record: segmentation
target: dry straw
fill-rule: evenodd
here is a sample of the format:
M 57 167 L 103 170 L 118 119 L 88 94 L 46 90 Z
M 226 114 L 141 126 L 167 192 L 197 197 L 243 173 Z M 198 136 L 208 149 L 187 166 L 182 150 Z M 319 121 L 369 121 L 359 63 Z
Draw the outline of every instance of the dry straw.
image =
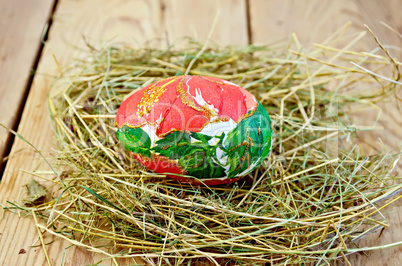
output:
M 380 56 L 378 50 L 386 51 L 382 45 L 370 53 L 349 51 L 365 33 L 347 37 L 342 28 L 323 43 L 309 50 L 305 49 L 294 34 L 289 44 L 221 48 L 210 46 L 201 53 L 202 45 L 191 41 L 185 50 L 134 49 L 126 47 L 109 47 L 99 50 L 91 49 L 86 58 L 77 61 L 70 67 L 63 70 L 52 91 L 49 100 L 50 117 L 59 144 L 53 161 L 56 175 L 43 203 L 29 207 L 17 203 L 13 206 L 33 214 L 44 246 L 43 236 L 55 235 L 92 252 L 104 254 L 116 264 L 142 261 L 151 265 L 189 265 L 208 260 L 210 265 L 263 265 L 267 263 L 282 265 L 308 263 L 329 264 L 338 259 L 348 261 L 346 255 L 371 248 L 359 248 L 359 239 L 374 231 L 388 227 L 388 222 L 381 213 L 383 208 L 393 203 L 402 187 L 401 176 L 393 175 L 400 154 L 360 154 L 355 132 L 375 128 L 377 119 L 373 118 L 372 127 L 354 125 L 349 111 L 353 108 L 375 109 L 380 114 L 381 110 L 376 104 L 400 89 L 400 63 L 387 52 Z M 150 172 L 136 164 L 118 143 L 115 133 L 114 117 L 121 102 L 134 91 L 152 82 L 175 75 L 181 75 L 187 72 L 191 75 L 207 75 L 221 78 L 237 83 L 255 95 L 266 108 L 273 121 L 274 138 L 272 152 L 262 166 L 237 183 L 223 186 L 209 187 L 182 184 Z M 339 42 L 346 44 L 339 48 L 334 45 Z M 31 172 L 36 176 L 41 176 L 40 172 Z M 386 73 L 387 77 L 374 73 Z

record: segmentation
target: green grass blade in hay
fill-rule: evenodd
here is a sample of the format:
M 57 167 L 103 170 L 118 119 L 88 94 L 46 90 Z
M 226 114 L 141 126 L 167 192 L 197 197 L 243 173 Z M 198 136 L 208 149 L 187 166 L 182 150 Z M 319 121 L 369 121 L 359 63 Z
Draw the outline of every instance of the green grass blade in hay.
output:
M 91 189 L 81 185 L 79 186 L 81 187 L 97 198 L 103 202 L 120 211 L 126 214 L 128 214 L 129 213 L 121 209 L 103 197 L 99 195 Z

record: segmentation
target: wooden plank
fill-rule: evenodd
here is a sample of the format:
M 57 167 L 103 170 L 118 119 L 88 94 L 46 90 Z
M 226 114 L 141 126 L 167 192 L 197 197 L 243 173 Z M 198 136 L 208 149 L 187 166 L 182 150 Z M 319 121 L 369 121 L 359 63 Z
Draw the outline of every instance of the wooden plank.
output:
M 346 0 L 333 1 L 329 0 L 305 0 L 295 1 L 287 0 L 283 1 L 269 0 L 270 1 L 261 0 L 249 1 L 250 5 L 250 30 L 251 38 L 253 43 L 270 43 L 282 40 L 289 40 L 292 33 L 296 33 L 299 40 L 306 47 L 314 43 L 321 43 L 329 36 L 348 22 L 352 23 L 351 29 L 347 32 L 359 32 L 367 29 L 363 26 L 367 24 L 375 33 L 384 44 L 392 45 L 398 48 L 391 49 L 391 54 L 400 60 L 402 57 L 401 45 L 402 39 L 379 23 L 384 22 L 401 32 L 402 22 L 398 17 L 402 2 L 397 0 L 390 0 L 386 1 L 376 0 L 365 1 L 357 0 L 352 1 Z M 370 34 L 366 34 L 359 42 L 351 48 L 357 51 L 369 51 L 378 46 Z
M 245 2 L 239 0 L 235 2 L 239 7 L 229 9 L 230 0 L 212 1 L 203 1 L 191 0 L 189 5 L 186 1 L 128 1 L 88 0 L 84 1 L 66 0 L 59 0 L 52 26 L 49 33 L 49 38 L 38 66 L 38 72 L 35 76 L 27 101 L 18 131 L 23 136 L 48 157 L 53 143 L 52 134 L 47 116 L 46 94 L 52 80 L 49 76 L 57 72 L 57 66 L 54 61 L 52 54 L 56 56 L 60 64 L 65 64 L 73 57 L 79 56 L 79 51 L 73 49 L 72 45 L 83 48 L 85 44 L 82 35 L 95 47 L 99 47 L 112 38 L 114 42 L 122 42 L 134 46 L 142 43 L 146 40 L 168 36 L 172 40 L 187 33 L 188 28 L 170 20 L 176 20 L 191 24 L 200 39 L 205 39 L 211 27 L 210 21 L 206 22 L 201 18 L 213 18 L 216 9 L 221 7 L 222 11 L 218 22 L 228 26 L 227 18 L 231 16 L 237 18 L 235 23 L 229 22 L 234 28 L 243 29 L 239 34 L 244 34 L 242 38 L 221 32 L 226 27 L 219 27 L 215 28 L 216 39 L 222 44 L 247 43 Z M 46 259 L 41 247 L 29 248 L 38 238 L 36 229 L 31 218 L 20 218 L 16 215 L 6 212 L 0 223 L 0 265 L 46 265 Z M 37 168 L 44 169 L 45 165 L 38 155 L 20 139 L 16 139 L 11 151 L 11 157 L 7 165 L 0 187 L 0 201 L 3 205 L 6 200 L 19 200 L 23 192 L 23 186 L 30 177 L 19 169 L 31 170 Z M 66 248 L 70 245 L 65 241 L 57 240 L 46 247 L 52 264 L 60 265 L 63 259 L 63 265 L 83 265 L 93 263 L 100 259 L 100 255 L 90 253 L 79 248 Z M 55 240 L 50 235 L 45 235 L 45 243 Z M 195 10 L 199 12 L 197 16 L 192 17 L 189 13 Z M 122 264 L 134 264 L 134 261 L 123 261 Z M 188 7 L 178 12 L 183 4 Z M 112 261 L 105 261 L 101 264 L 112 264 Z M 23 248 L 27 253 L 20 252 Z
M 15 127 L 18 121 L 23 102 L 25 99 L 27 86 L 30 81 L 32 75 L 32 71 L 41 47 L 41 38 L 44 27 L 49 19 L 53 5 L 55 0 L 32 1 L 17 0 L 13 1 L 0 1 L 0 9 L 3 13 L 0 17 L 0 123 L 10 128 Z M 0 126 L 0 173 L 2 169 L 2 160 L 10 144 L 11 136 L 8 131 Z
M 166 35 L 169 42 L 174 43 L 180 42 L 180 38 L 187 36 L 196 39 L 201 42 L 205 42 L 210 31 L 213 29 L 212 42 L 222 45 L 248 44 L 248 39 L 246 13 L 246 5 L 244 0 L 226 0 L 222 1 L 210 0 L 203 0 L 201 4 L 195 1 L 179 0 L 167 0 L 165 3 L 165 9 L 166 13 L 165 18 L 166 24 L 166 28 L 169 29 Z M 213 28 L 213 23 L 217 15 L 218 19 Z
M 389 49 L 392 55 L 400 61 L 402 57 L 402 38 L 382 25 L 382 21 L 397 30 L 402 31 L 402 21 L 399 17 L 399 12 L 402 8 L 402 2 L 397 0 L 382 1 L 378 0 L 362 1 L 358 0 L 352 1 L 346 0 L 332 1 L 328 0 L 274 1 L 256 0 L 250 2 L 250 10 L 251 18 L 250 23 L 252 43 L 271 43 L 276 41 L 289 39 L 292 33 L 296 33 L 300 42 L 306 47 L 323 41 L 332 33 L 348 22 L 352 22 L 350 33 L 356 33 L 365 30 L 364 24 L 368 25 L 381 41 L 384 44 L 395 47 Z M 363 136 L 363 141 L 369 143 L 375 143 L 380 136 L 389 147 L 398 147 L 402 128 L 402 122 L 398 117 L 399 111 L 394 103 L 392 109 L 388 104 L 384 106 L 384 113 L 379 124 L 387 129 Z M 371 34 L 367 34 L 350 49 L 358 51 L 369 51 L 378 47 Z M 366 152 L 373 152 L 373 147 L 367 145 Z
M 402 1 L 396 0 L 385 1 L 377 0 L 364 1 L 360 0 L 353 1 L 343 0 L 335 1 L 325 0 L 305 0 L 293 1 L 289 0 L 281 1 L 249 0 L 251 37 L 254 43 L 270 43 L 280 40 L 286 40 L 294 31 L 303 45 L 307 47 L 313 43 L 319 43 L 323 41 L 332 33 L 349 21 L 353 22 L 351 32 L 365 31 L 364 24 L 368 25 L 383 43 L 397 47 L 400 50 L 390 48 L 391 54 L 400 60 L 402 59 L 402 39 L 396 34 L 384 27 L 380 22 L 382 21 L 402 33 L 402 21 L 399 14 L 402 9 Z M 379 123 L 384 129 L 360 135 L 360 140 L 365 144 L 363 153 L 370 154 L 380 147 L 378 140 L 379 138 L 391 149 L 397 152 L 400 145 L 402 126 L 401 114 L 395 102 L 380 105 L 383 109 L 383 113 Z M 395 242 L 402 241 L 402 202 L 401 201 L 386 209 L 385 215 L 390 221 L 390 228 L 384 231 L 378 240 L 379 231 L 358 242 L 359 246 L 383 245 Z M 353 254 L 349 258 L 352 265 L 376 265 L 379 261 L 383 265 L 399 265 L 402 260 L 402 247 L 396 247 L 382 250 L 368 252 L 369 257 L 359 254 Z M 370 35 L 368 34 L 352 48 L 358 51 L 369 51 L 378 46 Z M 360 113 L 360 121 L 368 120 L 374 121 L 376 114 L 370 114 L 366 113 Z M 402 165 L 400 161 L 398 172 L 402 172 Z

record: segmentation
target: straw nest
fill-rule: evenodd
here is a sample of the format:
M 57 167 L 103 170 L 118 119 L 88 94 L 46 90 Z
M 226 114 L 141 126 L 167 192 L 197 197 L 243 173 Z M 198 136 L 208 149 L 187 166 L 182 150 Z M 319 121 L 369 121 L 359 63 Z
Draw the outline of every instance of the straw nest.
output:
M 360 154 L 355 132 L 371 129 L 377 124 L 374 116 L 371 127 L 354 125 L 349 112 L 352 108 L 373 108 L 381 113 L 376 103 L 385 100 L 400 87 L 400 63 L 393 59 L 380 43 L 378 49 L 368 53 L 352 52 L 347 49 L 363 35 L 359 33 L 348 40 L 339 31 L 324 43 L 307 50 L 299 43 L 296 36 L 292 36 L 290 43 L 263 46 L 227 47 L 203 46 L 193 41 L 189 42 L 186 49 L 135 49 L 127 47 L 107 47 L 101 50 L 89 49 L 88 55 L 62 71 L 49 96 L 49 111 L 58 144 L 52 165 L 56 174 L 52 188 L 46 189 L 48 194 L 40 203 L 27 202 L 16 206 L 47 222 L 47 226 L 36 222 L 42 234 L 52 234 L 91 251 L 104 254 L 118 264 L 125 260 L 144 261 L 151 265 L 191 265 L 207 261 L 212 265 L 244 265 L 320 263 L 329 264 L 338 259 L 347 261 L 347 254 L 366 250 L 359 247 L 358 240 L 371 232 L 389 226 L 380 210 L 396 200 L 396 195 L 402 188 L 401 177 L 393 174 L 399 154 Z M 114 125 L 114 117 L 122 101 L 130 94 L 142 87 L 161 79 L 186 73 L 192 75 L 204 75 L 222 78 L 238 84 L 255 95 L 266 108 L 272 119 L 274 133 L 272 151 L 263 165 L 236 183 L 223 186 L 205 187 L 179 183 L 140 167 L 124 150 L 117 140 Z M 343 48 L 335 48 L 336 39 L 348 44 Z M 388 79 L 376 73 L 389 73 Z M 378 50 L 386 51 L 380 56 Z

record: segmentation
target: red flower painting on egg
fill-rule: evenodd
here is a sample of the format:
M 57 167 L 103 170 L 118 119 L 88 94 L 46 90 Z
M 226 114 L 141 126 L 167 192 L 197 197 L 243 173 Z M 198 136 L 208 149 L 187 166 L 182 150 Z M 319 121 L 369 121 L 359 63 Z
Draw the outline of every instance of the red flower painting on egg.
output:
M 265 110 L 252 94 L 232 83 L 218 78 L 199 76 L 178 76 L 159 81 L 141 89 L 133 94 L 122 103 L 116 116 L 117 136 L 128 151 L 132 153 L 135 159 L 154 172 L 167 174 L 167 176 L 182 181 L 212 185 L 232 182 L 251 171 L 261 163 L 268 154 L 271 146 L 271 130 L 269 118 Z

